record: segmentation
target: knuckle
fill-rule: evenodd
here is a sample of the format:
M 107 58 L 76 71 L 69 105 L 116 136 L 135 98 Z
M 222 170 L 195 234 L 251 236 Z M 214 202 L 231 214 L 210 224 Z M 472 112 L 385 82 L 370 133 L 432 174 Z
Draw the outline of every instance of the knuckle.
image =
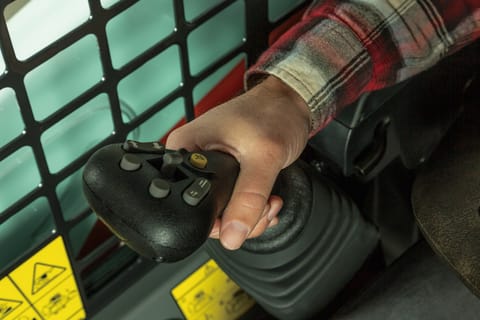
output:
M 249 211 L 254 212 L 263 213 L 263 211 L 267 202 L 267 198 L 263 195 L 259 193 L 255 192 L 247 192 L 243 191 L 238 193 L 237 196 L 240 204 L 243 208 L 248 210 Z
M 240 221 L 245 224 L 249 226 L 250 230 L 254 231 L 253 230 L 261 218 L 262 218 L 267 201 L 266 197 L 259 193 L 253 192 L 238 192 L 227 207 L 224 212 L 223 218 L 222 219 L 224 224 L 226 221 L 235 220 Z

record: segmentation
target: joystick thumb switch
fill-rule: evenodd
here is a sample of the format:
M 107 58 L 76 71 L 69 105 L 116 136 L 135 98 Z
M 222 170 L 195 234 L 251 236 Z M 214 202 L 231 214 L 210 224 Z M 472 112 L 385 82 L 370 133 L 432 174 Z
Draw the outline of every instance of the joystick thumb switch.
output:
M 164 180 L 159 178 L 154 178 L 150 184 L 149 189 L 149 191 L 150 195 L 155 198 L 160 199 L 166 198 L 170 192 L 170 186 L 168 182 Z
M 203 200 L 210 190 L 211 186 L 210 181 L 204 178 L 197 178 L 183 193 L 182 197 L 185 202 L 191 206 L 196 206 Z
M 205 169 L 207 165 L 208 161 L 206 157 L 203 155 L 199 153 L 192 153 L 190 156 L 189 161 L 192 166 L 198 169 Z
M 135 171 L 141 168 L 142 162 L 142 160 L 133 154 L 127 153 L 126 152 L 121 159 L 120 164 L 121 169 L 122 169 L 126 171 Z
M 161 169 L 162 174 L 167 178 L 172 178 L 174 175 L 178 165 L 180 165 L 183 161 L 183 156 L 181 153 L 177 152 L 171 152 L 173 153 L 168 153 L 163 156 L 163 163 Z

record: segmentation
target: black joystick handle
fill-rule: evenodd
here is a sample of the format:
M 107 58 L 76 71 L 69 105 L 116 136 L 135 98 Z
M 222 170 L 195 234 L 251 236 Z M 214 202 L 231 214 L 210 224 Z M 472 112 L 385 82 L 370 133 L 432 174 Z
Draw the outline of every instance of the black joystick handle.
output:
M 177 151 L 167 150 L 157 142 L 142 143 L 130 140 L 124 143 L 105 146 L 93 154 L 86 164 L 83 174 L 83 189 L 89 204 L 103 222 L 121 239 L 130 247 L 144 256 L 160 261 L 172 262 L 185 258 L 196 250 L 207 240 L 216 217 L 222 212 L 230 197 L 239 171 L 239 166 L 234 158 L 224 153 L 212 151 L 190 152 L 182 149 Z

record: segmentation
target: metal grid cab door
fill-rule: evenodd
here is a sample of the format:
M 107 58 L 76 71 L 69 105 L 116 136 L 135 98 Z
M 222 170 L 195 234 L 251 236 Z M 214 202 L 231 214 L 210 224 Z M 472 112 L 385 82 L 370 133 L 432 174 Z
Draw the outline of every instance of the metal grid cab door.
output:
M 0 73 L 0 247 L 0 277 L 11 272 L 23 261 L 60 234 L 63 238 L 76 280 L 88 313 L 92 314 L 153 266 L 122 245 L 100 226 L 81 195 L 80 175 L 84 163 L 98 147 L 130 138 L 144 140 L 159 139 L 182 121 L 194 119 L 197 105 L 212 107 L 203 98 L 233 70 L 241 73 L 248 62 L 252 62 L 267 45 L 269 33 L 301 8 L 305 0 L 276 1 L 272 0 L 136 0 L 45 0 L 37 1 L 0 1 Z M 241 86 L 240 80 L 228 87 L 232 96 Z

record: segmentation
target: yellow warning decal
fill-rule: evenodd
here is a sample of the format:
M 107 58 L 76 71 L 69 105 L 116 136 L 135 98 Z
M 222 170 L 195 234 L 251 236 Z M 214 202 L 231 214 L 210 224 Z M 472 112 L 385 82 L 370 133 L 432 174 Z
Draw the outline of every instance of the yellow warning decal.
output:
M 35 254 L 0 281 L 0 320 L 30 320 L 34 319 L 41 320 L 63 320 L 67 319 L 76 320 L 86 319 L 84 308 L 72 270 L 62 237 L 59 236 Z
M 172 289 L 171 293 L 187 320 L 232 320 L 237 319 L 250 309 L 256 302 L 248 295 L 220 269 L 216 262 L 211 259 L 204 264 L 187 278 Z
M 31 305 L 25 298 L 12 281 L 7 276 L 0 281 L 0 320 L 21 319 L 29 310 L 33 311 L 34 317 L 28 319 L 39 318 L 38 314 L 33 310 L 31 310 Z

